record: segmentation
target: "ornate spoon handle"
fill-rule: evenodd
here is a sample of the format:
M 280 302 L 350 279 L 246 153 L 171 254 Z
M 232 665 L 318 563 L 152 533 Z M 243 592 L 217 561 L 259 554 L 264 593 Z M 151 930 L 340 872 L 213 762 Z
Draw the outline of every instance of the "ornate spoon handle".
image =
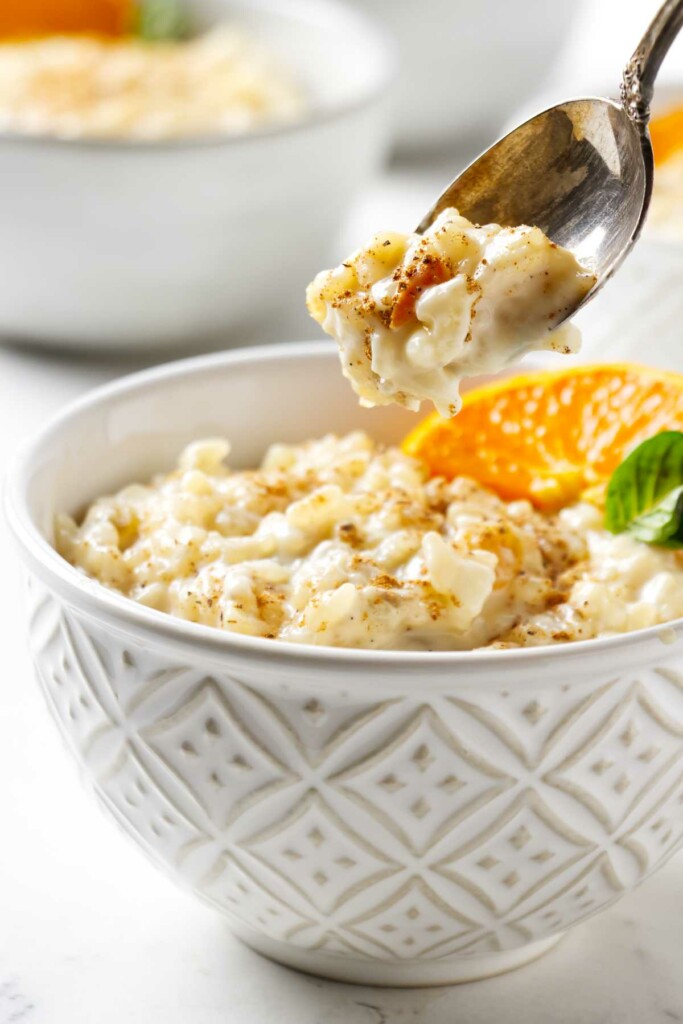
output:
M 655 80 L 662 62 L 670 47 L 683 25 L 683 0 L 666 0 L 652 21 L 624 70 L 621 91 L 622 104 L 632 120 L 644 129 L 650 119 L 650 105 L 653 93 Z

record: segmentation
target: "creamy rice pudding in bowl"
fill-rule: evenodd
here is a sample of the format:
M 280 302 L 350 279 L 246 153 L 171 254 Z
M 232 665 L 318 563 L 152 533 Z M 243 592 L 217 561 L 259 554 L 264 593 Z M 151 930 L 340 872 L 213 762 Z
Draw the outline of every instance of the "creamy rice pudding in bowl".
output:
M 267 337 L 277 321 L 278 338 L 301 325 L 299 294 L 326 257 L 342 216 L 357 191 L 381 165 L 388 141 L 387 96 L 394 66 L 391 42 L 361 13 L 336 0 L 186 0 L 195 36 L 177 43 L 62 38 L 0 44 L 0 170 L 9 184 L 0 202 L 3 227 L 0 267 L 6 286 L 0 299 L 0 334 L 4 339 L 77 348 L 210 346 L 234 337 Z M 298 229 L 312 207 L 317 211 L 304 232 Z
M 479 978 L 515 967 L 546 951 L 570 927 L 613 903 L 665 861 L 683 840 L 683 636 L 680 553 L 607 532 L 590 503 L 556 512 L 561 496 L 541 488 L 535 503 L 491 493 L 507 479 L 504 465 L 493 480 L 440 482 L 397 446 L 414 426 L 414 415 L 396 406 L 362 410 L 341 375 L 332 345 L 312 343 L 203 358 L 150 371 L 101 389 L 63 413 L 15 460 L 6 490 L 7 511 L 28 571 L 31 645 L 46 700 L 99 800 L 144 850 L 201 898 L 224 913 L 236 935 L 266 955 L 305 970 L 345 980 L 383 984 L 428 984 Z M 461 417 L 465 430 L 472 414 L 466 392 Z

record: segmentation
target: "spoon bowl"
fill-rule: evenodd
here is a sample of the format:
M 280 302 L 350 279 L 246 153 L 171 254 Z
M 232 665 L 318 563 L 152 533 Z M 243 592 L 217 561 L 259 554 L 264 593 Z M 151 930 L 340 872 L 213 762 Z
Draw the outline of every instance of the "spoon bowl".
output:
M 537 225 L 551 240 L 570 251 L 596 275 L 596 284 L 582 301 L 581 306 L 600 289 L 622 261 L 639 234 L 648 209 L 652 185 L 653 157 L 649 136 L 638 127 L 621 104 L 608 99 L 584 98 L 568 101 L 540 113 L 509 133 L 478 158 L 447 188 L 417 228 L 422 233 L 445 208 L 454 207 L 470 221 L 481 224 L 496 223 L 506 226 Z

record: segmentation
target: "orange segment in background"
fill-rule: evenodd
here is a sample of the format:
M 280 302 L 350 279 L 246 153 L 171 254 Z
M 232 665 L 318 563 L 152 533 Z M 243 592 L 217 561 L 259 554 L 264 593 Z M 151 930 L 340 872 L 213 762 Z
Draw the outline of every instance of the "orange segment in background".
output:
M 683 107 L 673 110 L 652 120 L 650 127 L 650 131 L 655 161 L 656 164 L 661 164 L 674 154 L 683 148 Z
M 544 510 L 557 508 L 576 500 L 585 490 L 605 482 L 632 448 L 667 428 L 683 430 L 683 375 L 657 371 L 635 365 L 601 365 L 570 368 L 560 372 L 542 372 L 506 379 L 465 393 L 461 412 L 450 421 L 432 413 L 404 439 L 402 450 L 425 461 L 433 475 L 472 477 L 508 500 L 526 498 Z
M 28 38 L 60 33 L 84 33 L 120 36 L 129 31 L 133 22 L 134 0 L 0 0 L 0 38 Z

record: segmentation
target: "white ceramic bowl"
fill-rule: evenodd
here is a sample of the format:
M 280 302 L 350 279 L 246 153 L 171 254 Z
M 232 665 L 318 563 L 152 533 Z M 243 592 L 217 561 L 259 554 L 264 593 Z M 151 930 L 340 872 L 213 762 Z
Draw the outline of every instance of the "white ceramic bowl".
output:
M 403 985 L 441 983 L 478 978 L 520 965 L 551 947 L 566 929 L 613 903 L 665 861 L 683 840 L 683 622 L 620 637 L 546 649 L 439 654 L 320 649 L 225 634 L 146 609 L 84 577 L 59 557 L 49 543 L 55 511 L 77 510 L 95 496 L 172 464 L 181 445 L 207 434 L 231 437 L 235 464 L 253 465 L 267 445 L 363 426 L 382 439 L 397 439 L 414 418 L 396 409 L 361 411 L 341 375 L 332 345 L 315 343 L 252 350 L 191 360 L 127 378 L 70 407 L 16 459 L 7 482 L 7 511 L 30 577 L 30 641 L 41 684 L 54 716 L 100 802 L 133 839 L 174 877 L 226 915 L 237 936 L 270 957 L 311 972 L 351 981 Z
M 243 26 L 292 66 L 312 100 L 313 110 L 300 123 L 235 137 L 163 142 L 73 141 L 0 135 L 0 224 L 0 337 L 17 341 L 87 348 L 210 344 L 237 332 L 262 334 L 277 319 L 280 335 L 301 326 L 303 288 L 331 257 L 335 234 L 355 193 L 381 165 L 387 142 L 386 98 L 394 64 L 391 44 L 364 15 L 334 0 L 192 0 L 196 15 L 206 26 L 224 20 Z
M 385 23 L 387 32 L 394 34 L 400 47 L 400 75 L 394 104 L 396 136 L 403 151 L 418 151 L 424 147 L 443 148 L 459 144 L 488 145 L 512 111 L 540 89 L 558 57 L 577 10 L 577 3 L 548 3 L 544 0 L 476 0 L 423 0 L 418 5 L 412 0 L 366 0 L 366 7 Z

